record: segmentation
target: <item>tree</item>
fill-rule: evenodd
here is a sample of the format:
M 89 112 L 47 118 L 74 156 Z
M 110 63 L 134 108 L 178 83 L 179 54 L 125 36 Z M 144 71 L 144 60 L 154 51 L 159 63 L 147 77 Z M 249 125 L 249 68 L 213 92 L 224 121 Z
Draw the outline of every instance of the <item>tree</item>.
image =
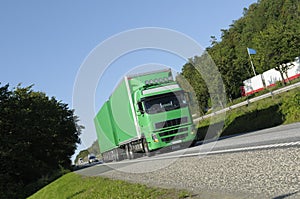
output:
M 300 55 L 300 4 L 299 0 L 261 0 L 244 9 L 244 16 L 237 20 L 233 21 L 229 29 L 222 29 L 221 41 L 217 41 L 213 35 L 211 38 L 211 46 L 207 48 L 207 51 L 212 58 L 221 73 L 226 89 L 227 98 L 235 99 L 241 96 L 240 88 L 243 84 L 243 81 L 253 76 L 251 72 L 251 67 L 247 53 L 247 46 L 256 49 L 257 53 L 253 58 L 256 72 L 261 73 L 272 68 L 277 68 L 283 76 L 289 67 L 286 63 L 291 62 L 296 57 Z
M 54 97 L 50 98 L 41 92 L 34 92 L 31 86 L 23 88 L 19 86 L 9 91 L 9 85 L 0 87 L 0 134 L 1 138 L 0 145 L 0 158 L 1 164 L 0 179 L 0 191 L 4 197 L 13 198 L 21 198 L 26 197 L 27 191 L 28 187 L 32 187 L 35 182 L 40 178 L 44 176 L 50 175 L 61 167 L 69 169 L 71 165 L 70 158 L 74 153 L 76 148 L 76 144 L 80 143 L 79 135 L 82 127 L 77 125 L 78 119 L 74 114 L 74 111 L 69 109 L 68 105 L 56 100 Z
M 260 37 L 255 38 L 255 41 L 259 50 L 259 52 L 255 58 L 260 62 L 260 67 L 264 71 L 269 69 L 274 68 L 279 71 L 282 77 L 283 82 L 285 85 L 284 78 L 284 74 L 287 74 L 287 70 L 292 66 L 286 63 L 293 61 L 296 56 L 299 55 L 299 50 L 296 48 L 299 48 L 300 38 L 299 31 L 298 35 L 294 33 L 298 31 L 293 26 L 281 24 L 281 23 L 271 25 L 266 29 L 260 33 Z M 295 49 L 296 50 L 291 51 L 291 49 Z
M 282 64 L 279 64 L 281 65 L 275 67 L 275 70 L 279 71 L 281 75 L 282 81 L 282 82 L 285 86 L 286 83 L 285 78 L 286 80 L 287 78 L 287 82 L 291 82 L 289 80 L 288 74 L 288 70 L 294 66 L 294 64 L 286 63 L 286 62 Z M 285 73 L 286 77 L 286 78 L 284 76 Z
M 215 108 L 221 107 L 223 109 L 226 104 L 226 96 L 224 84 L 220 72 L 209 54 L 205 51 L 201 56 L 196 56 L 192 59 L 190 59 L 190 62 L 196 69 L 201 75 L 202 78 L 205 83 L 205 86 L 207 95 L 204 96 L 208 99 L 205 99 L 209 102 L 209 106 Z M 206 97 L 209 96 L 209 98 Z
M 195 105 L 199 107 L 192 107 L 192 110 L 193 114 L 198 114 L 202 115 L 205 113 L 205 109 L 208 107 L 208 103 L 207 99 L 209 98 L 207 87 L 200 73 L 196 69 L 191 60 L 190 63 L 185 64 L 183 67 L 181 74 L 176 77 L 176 79 L 179 83 L 182 88 L 192 94 L 192 96 L 196 98 L 196 100 L 192 100 L 199 102 Z

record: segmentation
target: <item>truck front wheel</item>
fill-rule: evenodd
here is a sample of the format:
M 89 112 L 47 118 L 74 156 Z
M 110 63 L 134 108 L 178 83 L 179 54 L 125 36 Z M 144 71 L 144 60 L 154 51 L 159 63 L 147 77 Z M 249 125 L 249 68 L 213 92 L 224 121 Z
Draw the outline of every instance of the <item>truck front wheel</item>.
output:
M 142 140 L 143 150 L 146 155 L 146 156 L 150 157 L 151 155 L 148 145 L 147 140 L 146 142 L 146 138 L 143 138 Z

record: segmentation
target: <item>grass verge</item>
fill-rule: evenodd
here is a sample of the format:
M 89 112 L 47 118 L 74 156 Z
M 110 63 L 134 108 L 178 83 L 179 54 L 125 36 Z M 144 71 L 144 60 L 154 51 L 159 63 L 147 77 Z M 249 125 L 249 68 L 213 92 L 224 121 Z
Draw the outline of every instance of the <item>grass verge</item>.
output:
M 81 199 L 86 198 L 91 199 L 128 198 L 137 198 L 135 199 L 144 198 L 162 198 L 160 199 L 169 198 L 185 198 L 191 195 L 186 191 L 171 189 L 165 189 L 149 187 L 145 185 L 128 183 L 128 182 L 100 177 L 84 177 L 74 173 L 68 173 L 45 187 L 34 194 L 28 199 L 41 199 L 39 198 L 48 199 L 74 199 L 79 198 Z
M 224 121 L 224 116 L 216 116 L 203 120 L 198 123 L 198 128 L 196 140 L 199 141 L 205 138 L 207 139 L 216 137 L 217 136 L 224 136 L 254 131 L 258 130 L 272 127 L 277 126 L 283 124 L 287 124 L 296 122 L 300 122 L 300 89 L 295 89 L 290 91 L 252 103 L 247 106 L 240 107 L 227 112 Z M 210 133 L 208 134 L 208 129 L 210 129 Z

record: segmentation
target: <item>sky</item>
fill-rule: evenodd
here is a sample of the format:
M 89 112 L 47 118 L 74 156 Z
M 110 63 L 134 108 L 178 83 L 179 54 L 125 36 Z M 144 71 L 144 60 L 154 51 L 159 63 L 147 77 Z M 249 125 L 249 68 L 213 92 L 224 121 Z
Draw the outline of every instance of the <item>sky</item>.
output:
M 128 31 L 150 27 L 155 27 L 175 31 L 189 37 L 205 48 L 210 45 L 211 36 L 215 36 L 219 39 L 221 35 L 221 29 L 228 29 L 232 22 L 243 16 L 243 8 L 247 8 L 257 0 L 191 0 L 187 1 L 171 0 L 160 1 L 156 0 L 148 1 L 134 0 L 120 1 L 112 0 L 108 1 L 100 0 L 66 0 L 62 1 L 54 0 L 49 1 L 31 0 L 22 1 L 10 0 L 0 0 L 0 69 L 1 67 L 0 78 L 1 85 L 10 84 L 11 88 L 18 85 L 27 86 L 34 84 L 33 90 L 45 92 L 49 97 L 53 96 L 65 103 L 69 104 L 69 108 L 74 108 L 85 128 L 82 132 L 82 143 L 78 148 L 77 152 L 90 146 L 96 138 L 96 134 L 92 119 L 96 115 L 77 112 L 74 106 L 74 89 L 76 80 L 84 64 L 95 49 L 109 39 Z M 174 67 L 179 73 L 186 60 L 171 53 L 152 49 L 145 49 L 138 51 L 134 51 L 118 57 L 109 66 L 98 82 L 97 88 L 93 97 L 95 98 L 94 111 L 98 111 L 103 103 L 109 96 L 114 88 L 125 73 L 138 66 L 150 63 L 154 63 Z M 88 91 L 90 85 L 83 85 Z M 116 50 L 108 48 L 107 52 Z

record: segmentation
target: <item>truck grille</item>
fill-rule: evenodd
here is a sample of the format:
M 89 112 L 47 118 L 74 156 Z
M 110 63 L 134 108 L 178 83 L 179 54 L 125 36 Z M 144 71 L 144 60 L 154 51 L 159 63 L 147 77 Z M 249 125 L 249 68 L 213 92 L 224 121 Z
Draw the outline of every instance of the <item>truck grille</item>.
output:
M 179 125 L 184 124 L 188 122 L 188 118 L 186 117 L 181 117 L 183 118 L 178 118 L 174 119 L 161 122 L 155 123 L 155 128 L 157 129 L 166 128 Z
M 184 128 L 182 128 L 168 131 L 159 133 L 159 136 L 162 137 L 171 135 L 182 132 L 186 131 L 189 129 L 186 127 Z
M 159 137 L 160 136 L 162 141 L 167 143 L 173 141 L 183 139 L 188 136 L 188 133 L 185 133 L 177 135 L 175 134 L 183 132 L 188 131 L 188 127 L 184 127 L 184 128 L 177 129 L 163 132 L 159 133 Z M 166 137 L 167 136 L 169 137 Z
M 172 141 L 179 140 L 186 138 L 188 135 L 188 133 L 183 133 L 185 134 L 181 134 L 176 136 L 172 136 L 160 139 L 164 142 L 168 142 L 167 143 Z

